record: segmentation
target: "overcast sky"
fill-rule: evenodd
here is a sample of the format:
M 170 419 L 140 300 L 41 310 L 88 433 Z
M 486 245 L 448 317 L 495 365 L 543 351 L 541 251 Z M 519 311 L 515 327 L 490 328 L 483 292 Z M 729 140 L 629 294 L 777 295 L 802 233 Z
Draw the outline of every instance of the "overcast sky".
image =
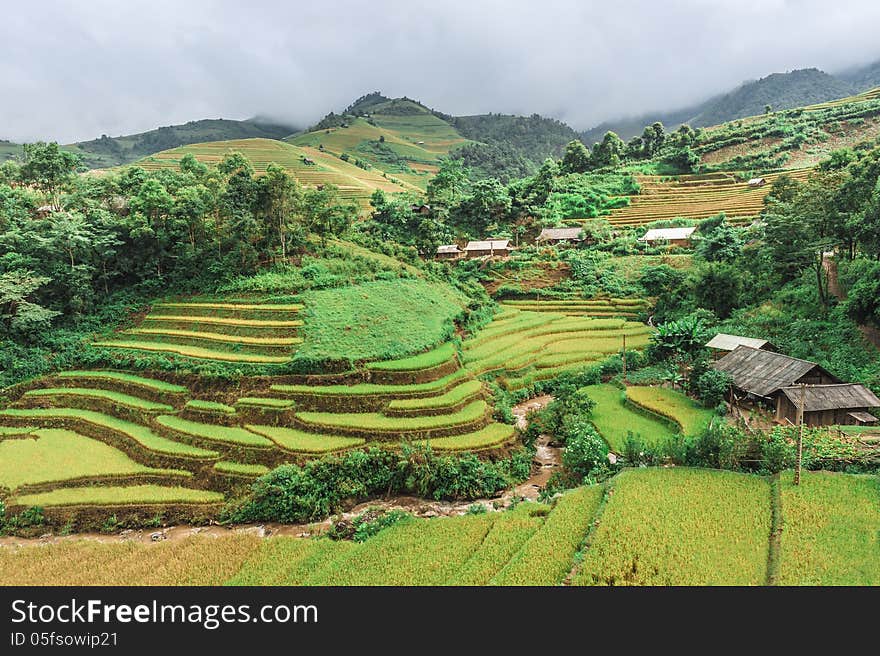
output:
M 19 141 L 40 138 L 68 142 L 107 134 L 115 136 L 200 118 L 246 118 L 259 112 L 304 126 L 374 89 L 391 96 L 406 95 L 442 111 L 460 115 L 491 112 L 550 115 L 585 130 L 606 119 L 683 106 L 769 73 L 814 66 L 831 72 L 880 59 L 880 2 L 841 0 L 617 0 L 611 1 L 545 0 L 326 0 L 319 2 L 172 0 L 34 0 L 5 4 L 0 22 L 0 137 Z

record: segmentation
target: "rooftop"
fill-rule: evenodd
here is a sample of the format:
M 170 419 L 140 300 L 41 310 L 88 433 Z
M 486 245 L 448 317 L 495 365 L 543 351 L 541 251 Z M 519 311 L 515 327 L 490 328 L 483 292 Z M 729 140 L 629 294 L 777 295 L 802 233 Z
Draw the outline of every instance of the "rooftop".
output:
M 705 346 L 710 348 L 729 351 L 733 351 L 736 347 L 742 345 L 757 349 L 760 349 L 769 344 L 767 340 L 720 333 L 707 342 Z
M 880 408 L 880 399 L 862 384 L 830 384 L 824 385 L 793 386 L 782 388 L 782 392 L 796 407 L 800 407 L 802 392 L 806 412 L 820 411 L 838 409 Z
M 678 228 L 671 228 L 651 229 L 643 236 L 639 238 L 639 241 L 655 241 L 666 240 L 670 241 L 687 239 L 696 231 L 696 227 L 682 227 Z
M 791 386 L 808 373 L 815 369 L 819 369 L 831 378 L 837 380 L 816 363 L 765 350 L 740 345 L 712 364 L 715 369 L 729 373 L 733 378 L 736 387 L 756 396 L 769 397 L 782 388 Z

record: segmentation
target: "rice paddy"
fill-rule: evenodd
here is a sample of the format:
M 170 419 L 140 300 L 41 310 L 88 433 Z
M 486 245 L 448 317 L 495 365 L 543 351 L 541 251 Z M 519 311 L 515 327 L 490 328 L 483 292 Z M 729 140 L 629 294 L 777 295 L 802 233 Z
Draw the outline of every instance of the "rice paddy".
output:
M 694 435 L 700 432 L 711 422 L 715 411 L 700 406 L 692 399 L 681 393 L 664 387 L 630 386 L 626 392 L 628 401 L 659 416 L 664 417 L 674 422 L 681 427 L 682 433 L 686 435 Z
M 599 384 L 581 388 L 596 404 L 591 413 L 590 420 L 612 450 L 617 453 L 622 453 L 625 447 L 627 438 L 631 434 L 645 444 L 652 445 L 658 444 L 670 438 L 675 432 L 668 423 L 646 414 L 635 410 L 626 402 L 626 391 L 609 384 Z
M 621 318 L 593 318 L 576 313 L 572 315 L 530 302 L 531 311 L 508 306 L 501 316 L 463 343 L 462 348 L 464 367 L 476 376 L 492 372 L 502 385 L 511 390 L 523 389 L 537 381 L 555 377 L 565 372 L 576 371 L 622 351 L 624 335 L 628 351 L 640 349 L 647 346 L 651 329 L 643 324 Z M 551 308 L 560 306 L 551 302 Z
M 732 224 L 744 224 L 756 219 L 763 208 L 763 200 L 774 180 L 783 173 L 771 173 L 763 176 L 767 183 L 764 187 L 751 187 L 733 173 L 720 172 L 699 175 L 661 176 L 635 176 L 641 188 L 639 195 L 631 196 L 629 205 L 612 210 L 607 218 L 614 226 L 641 226 L 660 220 L 669 220 L 678 218 L 702 220 L 723 212 Z M 811 173 L 811 168 L 784 172 L 797 179 L 802 179 Z

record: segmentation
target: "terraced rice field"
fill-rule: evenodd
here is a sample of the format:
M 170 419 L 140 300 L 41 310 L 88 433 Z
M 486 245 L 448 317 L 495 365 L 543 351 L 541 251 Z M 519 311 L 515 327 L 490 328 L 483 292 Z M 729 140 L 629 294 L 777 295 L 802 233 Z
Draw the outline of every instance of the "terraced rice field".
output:
M 582 388 L 596 404 L 590 416 L 590 420 L 612 450 L 617 453 L 623 453 L 629 433 L 639 439 L 643 444 L 652 445 L 659 444 L 673 436 L 677 431 L 673 430 L 669 423 L 643 412 L 639 412 L 626 402 L 626 391 L 609 384 L 598 384 Z
M 714 416 L 714 411 L 701 406 L 688 396 L 668 388 L 640 386 L 629 386 L 626 392 L 628 401 L 633 404 L 658 416 L 674 422 L 681 428 L 681 432 L 686 435 L 695 435 L 704 429 L 712 420 Z
M 149 170 L 178 167 L 181 159 L 190 153 L 200 161 L 209 165 L 216 165 L 229 152 L 241 152 L 251 161 L 257 174 L 264 173 L 271 162 L 286 169 L 302 185 L 313 188 L 321 185 L 332 184 L 338 187 L 340 196 L 355 203 L 363 210 L 369 209 L 369 198 L 376 189 L 391 193 L 407 191 L 418 192 L 423 189 L 402 179 L 394 182 L 379 169 L 365 170 L 343 160 L 329 152 L 324 152 L 307 144 L 300 146 L 269 139 L 241 139 L 188 145 L 160 152 L 139 161 L 137 165 Z
M 552 300 L 541 301 L 529 300 L 513 300 L 501 302 L 502 307 L 531 311 L 560 313 L 573 316 L 584 316 L 596 318 L 616 317 L 633 318 L 646 311 L 649 306 L 648 300 L 640 299 L 625 299 L 602 298 L 598 299 Z
M 653 468 L 625 471 L 615 479 L 614 489 L 573 582 L 578 585 L 759 585 L 766 582 L 771 523 L 770 506 L 770 486 L 766 478 L 729 472 L 710 470 Z
M 782 585 L 880 585 L 880 479 L 875 476 L 858 476 L 824 472 L 803 472 L 800 486 L 794 487 L 792 472 L 784 472 L 780 481 L 783 523 L 780 548 L 780 567 L 778 583 Z
M 196 301 L 192 302 L 164 302 L 154 304 L 151 311 L 137 327 L 121 331 L 109 340 L 96 342 L 96 346 L 153 352 L 168 352 L 196 360 L 212 360 L 256 364 L 279 364 L 289 361 L 303 340 L 297 333 L 303 322 L 299 317 L 303 306 L 298 304 L 267 304 Z
M 206 397 L 177 383 L 116 371 L 70 371 L 30 383 L 8 407 L 0 409 L 0 485 L 11 489 L 10 508 L 35 500 L 56 510 L 71 506 L 106 507 L 109 514 L 115 506 L 180 504 L 212 506 L 235 484 L 252 480 L 278 465 L 357 448 L 379 441 L 394 449 L 403 441 L 425 442 L 439 451 L 483 451 L 508 448 L 518 435 L 511 425 L 494 423 L 482 383 L 459 365 L 455 345 L 447 343 L 418 355 L 389 361 L 362 372 L 365 377 L 381 376 L 382 383 L 356 382 L 332 385 L 308 383 L 297 385 L 274 383 L 272 377 L 248 379 L 247 389 L 212 390 Z M 199 312 L 191 318 L 243 321 L 242 315 L 276 313 L 276 306 L 200 302 L 165 306 L 159 311 Z M 120 493 L 114 506 L 98 484 L 133 489 Z M 290 305 L 279 311 L 296 314 L 302 307 Z M 77 492 L 66 491 L 75 483 Z
M 669 220 L 679 218 L 701 220 L 724 212 L 732 224 L 745 224 L 757 218 L 763 207 L 763 200 L 774 180 L 783 173 L 771 173 L 763 176 L 768 183 L 763 187 L 752 187 L 732 174 L 722 172 L 696 175 L 666 176 L 635 176 L 641 187 L 640 194 L 631 197 L 629 206 L 613 209 L 607 218 L 615 226 L 642 226 L 658 220 Z M 784 172 L 795 179 L 805 179 L 812 169 L 803 169 Z
M 769 479 L 749 474 L 685 468 L 628 469 L 602 486 L 588 486 L 567 492 L 551 506 L 526 501 L 506 511 L 430 519 L 404 519 L 362 543 L 316 538 L 261 538 L 241 533 L 151 544 L 78 540 L 29 547 L 0 547 L 0 585 L 221 585 L 560 585 L 763 585 L 767 580 L 770 559 L 771 489 Z M 799 488 L 792 487 L 790 471 L 780 480 L 783 518 L 778 584 L 878 585 L 880 578 L 877 566 L 880 491 L 876 477 L 806 472 Z M 144 487 L 108 489 L 129 499 L 155 498 L 158 493 Z M 75 502 L 81 488 L 63 490 L 65 502 Z M 189 493 L 162 490 L 170 498 L 189 498 Z
M 624 334 L 628 351 L 640 349 L 647 346 L 651 329 L 643 324 L 625 319 L 597 318 L 565 314 L 554 310 L 548 311 L 540 304 L 533 302 L 529 306 L 535 310 L 523 310 L 509 306 L 488 326 L 463 343 L 463 361 L 465 368 L 475 375 L 491 373 L 507 388 L 513 390 L 525 388 L 537 381 L 555 377 L 565 372 L 578 370 L 601 361 L 622 350 Z

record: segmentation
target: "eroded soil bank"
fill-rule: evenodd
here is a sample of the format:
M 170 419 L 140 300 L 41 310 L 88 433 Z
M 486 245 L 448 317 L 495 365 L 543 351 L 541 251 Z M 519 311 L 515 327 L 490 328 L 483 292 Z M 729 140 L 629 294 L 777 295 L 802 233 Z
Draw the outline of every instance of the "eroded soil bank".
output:
M 451 516 L 465 514 L 473 504 L 481 504 L 489 509 L 506 507 L 519 498 L 535 500 L 555 470 L 561 466 L 561 448 L 550 446 L 548 437 L 543 435 L 536 440 L 536 449 L 530 477 L 525 481 L 495 498 L 486 498 L 463 502 L 433 501 L 411 496 L 394 496 L 387 499 L 376 499 L 361 503 L 333 518 L 309 524 L 288 524 L 272 523 L 226 526 L 217 525 L 197 526 L 183 525 L 152 529 L 131 529 L 112 534 L 86 533 L 67 535 L 47 534 L 38 538 L 0 537 L 0 546 L 30 546 L 71 540 L 88 539 L 106 543 L 121 542 L 159 543 L 167 540 L 178 541 L 195 535 L 218 537 L 235 533 L 252 533 L 260 537 L 281 536 L 307 537 L 326 531 L 331 525 L 333 519 L 352 519 L 371 507 L 386 510 L 402 510 L 419 517 Z M 545 395 L 525 401 L 512 408 L 518 427 L 524 429 L 527 424 L 526 416 L 530 412 L 544 407 L 554 399 L 550 395 Z

